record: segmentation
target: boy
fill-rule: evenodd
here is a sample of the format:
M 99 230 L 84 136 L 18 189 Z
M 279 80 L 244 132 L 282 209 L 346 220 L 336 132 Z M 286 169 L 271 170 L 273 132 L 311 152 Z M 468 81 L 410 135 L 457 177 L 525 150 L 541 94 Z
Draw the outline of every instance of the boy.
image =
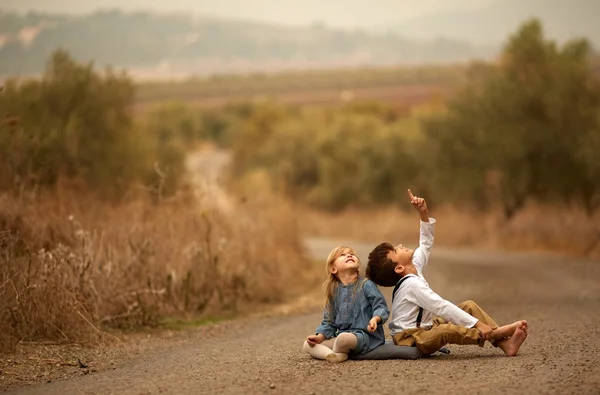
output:
M 392 302 L 392 319 L 389 325 L 393 341 L 397 345 L 418 347 L 424 354 L 432 354 L 447 344 L 476 344 L 482 347 L 487 339 L 493 346 L 498 347 L 508 356 L 516 356 L 520 347 L 527 337 L 527 321 L 518 321 L 512 324 L 499 327 L 475 302 L 467 301 L 455 306 L 432 291 L 422 274 L 423 268 L 427 265 L 434 238 L 435 219 L 429 217 L 427 206 L 424 199 L 413 195 L 409 188 L 408 195 L 411 203 L 420 214 L 420 236 L 419 247 L 414 251 L 400 245 L 395 247 L 389 243 L 381 243 L 369 254 L 366 275 L 379 286 L 395 286 Z

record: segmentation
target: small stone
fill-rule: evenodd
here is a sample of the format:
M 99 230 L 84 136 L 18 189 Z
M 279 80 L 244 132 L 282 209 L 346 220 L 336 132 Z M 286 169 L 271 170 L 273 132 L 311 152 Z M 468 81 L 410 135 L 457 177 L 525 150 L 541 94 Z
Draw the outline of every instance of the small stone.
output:
M 271 383 L 269 386 L 270 389 L 275 389 L 276 388 L 275 384 Z

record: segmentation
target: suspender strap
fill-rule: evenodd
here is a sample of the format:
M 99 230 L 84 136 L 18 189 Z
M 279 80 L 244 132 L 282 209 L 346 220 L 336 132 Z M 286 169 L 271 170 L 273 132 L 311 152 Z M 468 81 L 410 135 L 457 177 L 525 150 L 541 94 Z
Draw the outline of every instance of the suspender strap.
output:
M 405 280 L 409 277 L 407 276 L 402 277 L 395 286 L 392 295 L 392 304 L 397 291 L 400 287 L 404 280 Z M 420 328 L 423 312 L 423 308 L 419 306 L 419 310 L 416 322 L 416 328 Z
M 423 308 L 421 307 L 419 307 L 419 310 L 416 323 L 416 327 L 419 328 L 421 323 L 423 312 Z
M 405 280 L 409 277 L 406 276 L 402 278 L 401 278 L 395 286 L 393 290 L 392 297 L 392 302 L 393 302 L 395 295 L 397 291 L 400 287 L 404 280 Z

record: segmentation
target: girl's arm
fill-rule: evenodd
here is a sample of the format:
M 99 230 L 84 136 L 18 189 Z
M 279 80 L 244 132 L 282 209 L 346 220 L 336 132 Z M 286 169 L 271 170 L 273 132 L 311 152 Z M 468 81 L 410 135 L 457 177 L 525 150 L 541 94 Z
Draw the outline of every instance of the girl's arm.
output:
M 386 301 L 384 297 L 375 283 L 370 280 L 366 280 L 364 286 L 365 290 L 365 294 L 372 308 L 373 313 L 372 316 L 375 317 L 380 317 L 381 321 L 378 323 L 382 324 L 386 322 L 389 317 L 389 309 L 387 305 Z
M 316 334 L 322 334 L 327 339 L 334 337 L 338 330 L 338 327 L 334 324 L 335 318 L 334 316 L 331 316 L 327 309 L 325 309 L 322 322 L 316 330 Z

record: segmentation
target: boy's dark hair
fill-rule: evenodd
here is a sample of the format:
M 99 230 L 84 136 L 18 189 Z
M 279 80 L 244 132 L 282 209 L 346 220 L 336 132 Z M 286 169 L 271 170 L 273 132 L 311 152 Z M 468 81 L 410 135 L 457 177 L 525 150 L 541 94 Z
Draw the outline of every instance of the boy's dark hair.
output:
M 376 284 L 380 286 L 388 287 L 395 286 L 397 282 L 401 279 L 401 276 L 395 272 L 395 268 L 396 264 L 390 259 L 388 257 L 389 253 L 395 250 L 394 246 L 387 241 L 376 246 L 371 252 L 368 257 L 368 262 L 366 270 L 366 276 Z

